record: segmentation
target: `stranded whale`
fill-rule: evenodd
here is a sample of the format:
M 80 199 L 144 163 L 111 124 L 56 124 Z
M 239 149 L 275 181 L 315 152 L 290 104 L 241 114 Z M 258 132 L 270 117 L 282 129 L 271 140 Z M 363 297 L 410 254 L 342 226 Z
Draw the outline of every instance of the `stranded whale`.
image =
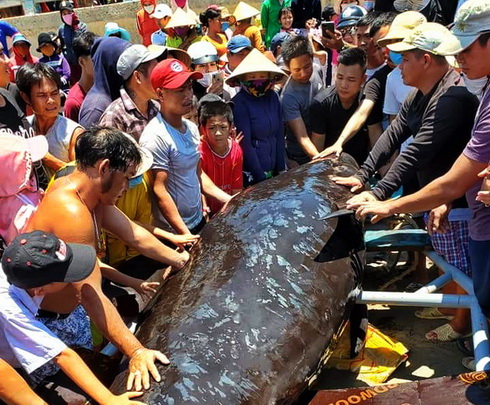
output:
M 331 175 L 351 175 L 356 171 L 351 161 L 321 160 L 297 168 L 242 192 L 204 228 L 200 243 L 192 249 L 192 260 L 159 290 L 145 312 L 137 336 L 146 347 L 159 349 L 169 357 L 171 366 L 159 366 L 162 377 L 161 383 L 154 382 L 141 400 L 150 404 L 250 404 L 292 404 L 305 388 L 307 380 L 328 356 L 328 348 L 341 332 L 360 286 L 364 257 L 364 248 L 361 225 L 351 215 L 327 216 L 342 207 L 351 195 L 347 189 L 332 183 Z M 124 392 L 127 371 L 118 376 L 112 388 L 116 392 Z

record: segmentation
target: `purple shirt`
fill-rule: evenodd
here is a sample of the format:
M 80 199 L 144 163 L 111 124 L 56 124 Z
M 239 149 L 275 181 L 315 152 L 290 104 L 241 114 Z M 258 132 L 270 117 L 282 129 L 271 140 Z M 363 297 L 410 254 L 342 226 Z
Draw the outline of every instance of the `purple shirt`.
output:
M 486 164 L 490 164 L 490 89 L 487 89 L 482 99 L 476 119 L 471 138 L 463 153 L 467 157 L 478 162 Z M 482 203 L 475 200 L 476 196 L 482 185 L 482 179 L 478 179 L 471 188 L 467 191 L 466 196 L 468 204 L 472 211 L 472 218 L 469 225 L 470 237 L 476 241 L 486 241 L 490 240 L 490 208 L 484 206 Z

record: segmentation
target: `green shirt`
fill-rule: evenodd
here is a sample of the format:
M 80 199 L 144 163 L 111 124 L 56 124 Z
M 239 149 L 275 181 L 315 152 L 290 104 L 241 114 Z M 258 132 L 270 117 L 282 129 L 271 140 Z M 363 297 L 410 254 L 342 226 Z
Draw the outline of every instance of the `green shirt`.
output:
M 261 7 L 261 22 L 263 27 L 265 31 L 265 43 L 268 49 L 270 47 L 272 38 L 280 31 L 281 25 L 279 18 L 279 13 L 281 9 L 287 7 L 291 7 L 292 0 L 283 0 L 282 4 L 277 0 L 264 0 Z

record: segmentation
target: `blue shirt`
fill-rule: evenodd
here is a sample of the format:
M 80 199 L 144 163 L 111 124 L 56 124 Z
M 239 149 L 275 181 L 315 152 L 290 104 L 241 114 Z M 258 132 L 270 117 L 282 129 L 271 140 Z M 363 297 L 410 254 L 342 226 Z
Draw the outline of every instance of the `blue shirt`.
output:
M 9 51 L 7 40 L 7 36 L 12 37 L 15 33 L 19 32 L 18 31 L 15 27 L 8 23 L 4 21 L 0 21 L 0 42 L 2 43 L 3 47 L 3 52 L 6 56 L 10 56 Z
M 140 145 L 151 151 L 154 159 L 152 169 L 166 171 L 168 176 L 166 187 L 176 206 L 183 221 L 189 229 L 196 227 L 201 221 L 203 217 L 201 197 L 201 188 L 197 170 L 200 159 L 199 146 L 200 138 L 197 126 L 190 121 L 183 119 L 186 126 L 186 132 L 182 133 L 165 122 L 162 115 L 158 113 L 156 117 L 151 120 L 143 132 L 140 139 Z M 169 228 L 157 204 L 153 204 L 153 213 L 158 225 Z
M 237 129 L 237 133 L 242 132 L 244 137 L 241 143 L 244 161 L 244 171 L 249 179 L 251 185 L 266 179 L 266 172 L 272 171 L 274 175 L 285 170 L 285 151 L 284 128 L 280 103 L 278 95 L 271 89 L 263 97 L 254 97 L 242 88 L 232 100 L 234 104 L 233 110 L 234 122 Z

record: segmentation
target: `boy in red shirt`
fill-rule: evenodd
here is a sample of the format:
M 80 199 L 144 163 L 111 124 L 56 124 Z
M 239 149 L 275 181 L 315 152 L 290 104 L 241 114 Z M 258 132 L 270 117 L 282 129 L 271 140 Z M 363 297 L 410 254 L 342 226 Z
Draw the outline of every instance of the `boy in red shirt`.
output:
M 243 163 L 243 158 L 242 151 L 239 145 L 230 135 L 233 128 L 233 116 L 232 111 L 229 105 L 221 100 L 200 103 L 199 114 L 200 130 L 202 137 L 202 141 L 200 145 L 201 159 L 202 170 L 208 175 L 215 185 L 230 195 L 240 192 L 243 188 L 243 177 L 242 173 Z M 222 205 L 216 200 L 209 198 L 208 201 L 211 216 L 218 212 Z

